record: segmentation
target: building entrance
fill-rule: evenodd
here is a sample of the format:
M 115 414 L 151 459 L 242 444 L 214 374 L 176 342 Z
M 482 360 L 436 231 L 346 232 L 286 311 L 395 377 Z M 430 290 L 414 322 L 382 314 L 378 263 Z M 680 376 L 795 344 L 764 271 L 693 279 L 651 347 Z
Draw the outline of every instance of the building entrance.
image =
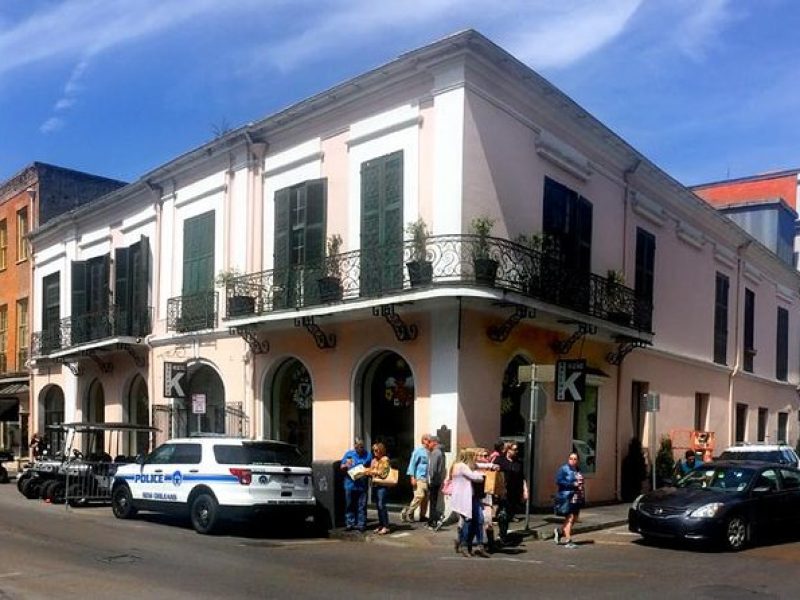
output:
M 296 359 L 289 359 L 282 364 L 277 371 L 272 384 L 271 402 L 269 418 L 270 427 L 269 436 L 274 439 L 295 444 L 309 464 L 313 460 L 312 433 L 313 389 L 310 375 L 303 363 Z M 264 397 L 271 397 L 265 390 Z

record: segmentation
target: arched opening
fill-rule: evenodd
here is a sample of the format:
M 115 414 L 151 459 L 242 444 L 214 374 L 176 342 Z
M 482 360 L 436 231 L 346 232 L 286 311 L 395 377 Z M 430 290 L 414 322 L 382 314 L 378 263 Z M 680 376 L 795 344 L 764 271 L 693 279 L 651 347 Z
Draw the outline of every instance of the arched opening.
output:
M 217 372 L 211 367 L 207 365 L 198 365 L 190 368 L 187 399 L 183 411 L 179 411 L 178 428 L 178 437 L 200 432 L 226 434 L 226 427 L 225 396 L 223 383 Z M 193 407 L 202 405 L 204 404 L 205 411 L 201 413 L 194 412 Z
M 126 413 L 125 418 L 128 423 L 145 426 L 149 425 L 150 421 L 149 408 L 149 399 L 147 385 L 143 377 L 137 374 L 131 383 L 126 404 Z M 149 451 L 150 443 L 150 434 L 144 430 L 139 432 L 131 432 L 128 439 L 126 452 L 131 455 L 144 454 Z
M 313 458 L 313 433 L 312 429 L 313 389 L 310 374 L 301 361 L 292 358 L 282 363 L 276 372 L 273 380 L 271 394 L 265 389 L 264 398 L 271 398 L 269 420 L 269 437 L 297 445 L 306 460 L 310 463 Z
M 63 389 L 56 385 L 49 385 L 42 393 L 40 406 L 41 412 L 38 420 L 42 425 L 42 429 L 34 432 L 43 436 L 47 447 L 53 452 L 61 448 L 63 439 L 63 432 L 47 428 L 57 424 L 63 423 L 65 419 L 65 403 Z
M 101 423 L 105 422 L 105 399 L 103 386 L 99 379 L 94 379 L 90 385 L 86 397 L 83 414 L 83 420 L 89 422 L 94 422 Z
M 363 372 L 361 390 L 362 396 L 360 409 L 357 413 L 356 431 L 362 431 L 366 442 L 370 444 L 381 442 L 385 444 L 393 466 L 399 468 L 401 473 L 405 473 L 414 445 L 414 412 L 415 394 L 413 374 L 407 362 L 397 353 L 386 351 L 376 356 L 366 367 Z M 398 486 L 390 489 L 388 499 L 395 502 L 405 501 L 411 493 L 407 477 L 402 477 Z

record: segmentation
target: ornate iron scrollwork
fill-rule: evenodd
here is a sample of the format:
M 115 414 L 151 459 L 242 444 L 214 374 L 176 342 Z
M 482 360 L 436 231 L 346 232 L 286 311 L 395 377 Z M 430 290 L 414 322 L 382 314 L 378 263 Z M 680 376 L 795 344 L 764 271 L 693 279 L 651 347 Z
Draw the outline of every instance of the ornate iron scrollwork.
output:
M 418 334 L 418 328 L 415 324 L 407 325 L 403 322 L 402 318 L 395 312 L 393 303 L 388 305 L 375 306 L 372 310 L 373 316 L 380 317 L 384 317 L 387 322 L 393 329 L 396 339 L 401 342 L 411 341 L 417 338 Z
M 516 305 L 514 313 L 508 317 L 504 323 L 498 326 L 494 325 L 489 326 L 487 330 L 487 334 L 490 339 L 496 342 L 502 342 L 506 340 L 516 325 L 524 318 L 533 318 L 537 315 L 535 309 L 521 305 Z
M 615 339 L 618 345 L 617 351 L 608 353 L 606 359 L 610 364 L 618 366 L 622 363 L 625 357 L 636 348 L 643 348 L 652 344 L 648 341 L 636 338 L 632 338 L 627 336 L 617 336 Z
M 107 374 L 112 373 L 114 366 L 112 362 L 105 361 L 98 356 L 95 352 L 88 352 L 87 355 L 90 358 L 97 364 L 100 369 L 102 373 Z
M 57 361 L 67 368 L 74 376 L 78 377 L 83 375 L 83 369 L 78 361 L 72 361 L 64 359 L 60 359 Z
M 568 354 L 572 348 L 579 340 L 587 335 L 594 335 L 597 331 L 597 327 L 583 322 L 575 321 L 564 321 L 568 324 L 573 324 L 577 326 L 577 329 L 568 339 L 555 341 L 552 346 L 554 351 L 558 354 Z
M 134 362 L 137 367 L 142 368 L 146 366 L 147 361 L 146 356 L 138 354 L 135 351 L 131 346 L 125 344 L 124 350 L 130 355 Z
M 311 334 L 314 339 L 316 344 L 319 349 L 331 349 L 336 347 L 336 337 L 334 333 L 325 334 L 315 322 L 313 317 L 303 317 L 294 319 L 295 327 L 305 327 L 307 331 Z
M 262 340 L 258 339 L 257 329 L 253 327 L 230 327 L 229 332 L 233 335 L 239 335 L 248 345 L 253 354 L 265 354 L 269 352 L 270 347 L 269 343 L 266 339 Z

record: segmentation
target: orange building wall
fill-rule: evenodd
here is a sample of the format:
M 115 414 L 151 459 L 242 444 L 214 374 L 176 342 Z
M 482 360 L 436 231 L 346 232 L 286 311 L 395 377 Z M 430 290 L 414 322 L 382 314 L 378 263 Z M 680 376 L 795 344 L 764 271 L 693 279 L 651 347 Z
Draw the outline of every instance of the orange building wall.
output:
M 797 211 L 797 177 L 795 173 L 782 176 L 753 180 L 727 182 L 694 188 L 694 192 L 703 199 L 713 205 L 720 206 L 738 202 L 766 199 L 782 198 L 788 205 Z
M 7 343 L 6 348 L 0 348 L 0 352 L 5 351 L 7 358 L 7 372 L 25 371 L 25 364 L 18 364 L 17 318 L 17 301 L 28 297 L 28 329 L 30 333 L 32 303 L 30 299 L 30 279 L 31 259 L 26 259 L 18 263 L 17 246 L 17 211 L 24 207 L 28 207 L 28 223 L 29 229 L 33 228 L 34 217 L 30 195 L 27 190 L 23 190 L 0 204 L 0 221 L 6 219 L 7 235 L 7 246 L 6 269 L 0 271 L 0 306 L 7 305 L 8 322 Z

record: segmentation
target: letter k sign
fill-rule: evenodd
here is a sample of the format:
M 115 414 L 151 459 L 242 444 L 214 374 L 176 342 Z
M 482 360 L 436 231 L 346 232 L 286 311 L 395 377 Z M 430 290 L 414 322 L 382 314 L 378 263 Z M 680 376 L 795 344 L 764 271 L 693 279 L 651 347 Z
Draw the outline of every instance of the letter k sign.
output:
M 585 391 L 586 360 L 580 359 L 576 360 L 563 360 L 557 361 L 556 370 L 556 400 L 568 402 L 583 402 Z
M 171 398 L 185 398 L 186 394 L 183 386 L 186 375 L 186 363 L 176 363 L 164 362 L 164 397 Z

